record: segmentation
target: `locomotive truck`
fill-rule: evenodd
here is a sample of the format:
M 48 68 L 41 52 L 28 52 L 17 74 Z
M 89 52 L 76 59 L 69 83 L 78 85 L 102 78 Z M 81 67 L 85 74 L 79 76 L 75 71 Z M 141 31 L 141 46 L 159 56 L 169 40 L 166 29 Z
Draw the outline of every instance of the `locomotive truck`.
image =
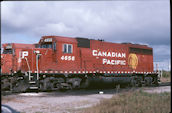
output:
M 136 44 L 128 43 L 116 43 L 106 42 L 102 40 L 97 40 L 85 38 L 77 37 L 76 38 L 57 36 L 42 36 L 39 42 L 35 44 L 31 44 L 9 43 L 3 44 L 3 52 L 1 55 L 1 86 L 2 90 L 22 91 L 26 91 L 28 89 L 34 89 L 42 91 L 49 90 L 68 89 L 85 88 L 92 84 L 94 86 L 98 85 L 102 85 L 102 83 L 114 85 L 119 84 L 127 84 L 133 86 L 139 86 L 146 85 L 148 86 L 153 84 L 158 85 L 159 77 L 158 73 L 153 70 L 153 49 L 145 45 Z

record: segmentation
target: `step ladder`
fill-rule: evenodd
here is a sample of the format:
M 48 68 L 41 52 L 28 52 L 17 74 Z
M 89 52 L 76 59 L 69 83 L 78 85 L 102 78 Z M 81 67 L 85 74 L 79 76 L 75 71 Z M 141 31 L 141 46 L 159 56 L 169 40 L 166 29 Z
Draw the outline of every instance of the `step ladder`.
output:
M 38 84 L 39 81 L 37 77 L 37 75 L 30 75 L 29 78 L 29 89 L 32 90 L 38 90 L 39 88 L 39 82 Z

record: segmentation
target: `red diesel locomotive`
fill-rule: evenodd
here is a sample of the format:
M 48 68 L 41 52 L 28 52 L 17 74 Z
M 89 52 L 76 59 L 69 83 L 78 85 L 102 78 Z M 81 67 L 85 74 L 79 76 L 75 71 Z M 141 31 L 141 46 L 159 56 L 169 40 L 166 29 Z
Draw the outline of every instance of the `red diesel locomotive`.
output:
M 101 40 L 96 40 L 84 38 L 73 38 L 58 36 L 43 36 L 37 44 L 23 44 L 13 43 L 3 44 L 3 54 L 1 54 L 1 81 L 2 89 L 7 90 L 20 91 L 24 91 L 28 89 L 51 90 L 64 89 L 62 88 L 68 89 L 86 87 L 91 84 L 95 83 L 100 85 L 103 81 L 105 83 L 120 84 L 129 84 L 133 86 L 149 85 L 154 84 L 158 84 L 159 79 L 157 73 L 153 71 L 153 49 L 145 45 L 134 44 L 128 43 L 115 43 L 105 42 Z

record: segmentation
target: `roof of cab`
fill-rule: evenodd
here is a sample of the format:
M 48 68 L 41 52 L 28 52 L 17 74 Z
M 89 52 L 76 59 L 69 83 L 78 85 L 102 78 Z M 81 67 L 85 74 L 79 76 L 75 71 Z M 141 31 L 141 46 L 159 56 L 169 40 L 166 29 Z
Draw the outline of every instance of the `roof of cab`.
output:
M 22 49 L 31 48 L 35 48 L 35 45 L 34 44 L 30 44 L 16 43 L 6 43 L 2 45 L 4 46 L 3 47 L 4 49 L 7 45 L 11 44 L 12 46 L 12 48 L 18 48 Z

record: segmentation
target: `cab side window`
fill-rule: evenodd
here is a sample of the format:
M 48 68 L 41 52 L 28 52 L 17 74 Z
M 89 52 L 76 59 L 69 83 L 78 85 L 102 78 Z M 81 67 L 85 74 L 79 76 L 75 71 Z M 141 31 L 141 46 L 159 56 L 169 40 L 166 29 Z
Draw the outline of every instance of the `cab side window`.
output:
M 72 44 L 63 44 L 63 53 L 72 53 L 73 52 L 72 49 L 73 48 Z
M 54 41 L 53 46 L 53 50 L 56 51 L 56 43 Z

